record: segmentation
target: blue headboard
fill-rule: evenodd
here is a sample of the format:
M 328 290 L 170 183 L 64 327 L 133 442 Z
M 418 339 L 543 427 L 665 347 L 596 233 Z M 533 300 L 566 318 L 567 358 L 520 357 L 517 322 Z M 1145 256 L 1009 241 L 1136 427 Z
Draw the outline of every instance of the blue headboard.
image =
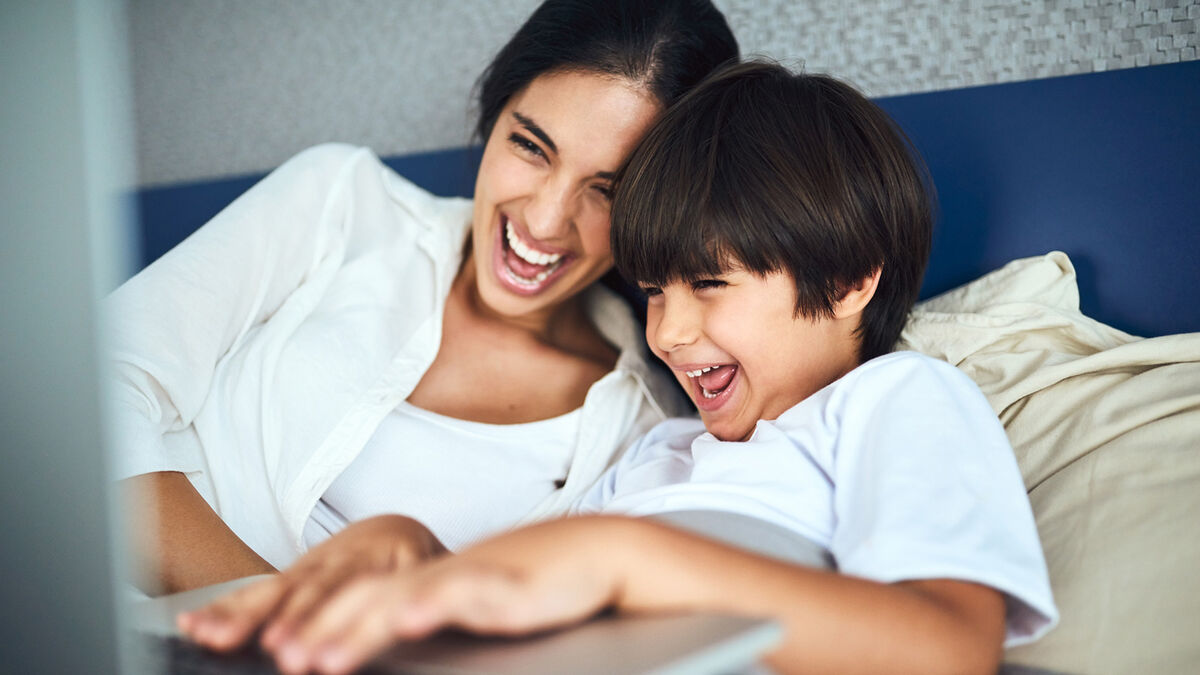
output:
M 1200 60 L 1184 63 L 888 98 L 877 101 L 904 128 L 929 165 L 942 208 L 922 295 L 946 291 L 1010 260 L 1058 249 L 1067 253 L 1077 268 L 1083 313 L 1121 329 L 1145 336 L 1200 331 L 1200 131 Z
M 1200 60 L 1183 63 L 885 98 L 876 101 L 900 123 L 928 163 L 939 197 L 941 211 L 922 295 L 926 298 L 972 279 L 1015 258 L 1063 249 L 1078 269 L 1082 309 L 1086 314 L 1123 330 L 1144 336 L 1200 331 L 1200 151 Z M 141 190 L 138 195 L 142 227 L 143 261 L 149 263 L 197 228 L 259 178 L 255 175 Z M 440 195 L 470 195 L 479 147 L 385 158 L 385 162 L 416 183 Z

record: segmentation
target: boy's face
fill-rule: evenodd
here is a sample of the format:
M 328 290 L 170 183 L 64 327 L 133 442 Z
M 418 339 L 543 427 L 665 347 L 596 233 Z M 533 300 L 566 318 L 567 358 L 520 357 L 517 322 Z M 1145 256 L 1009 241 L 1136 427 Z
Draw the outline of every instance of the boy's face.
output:
M 737 269 L 717 277 L 690 282 L 675 281 L 660 288 L 647 288 L 647 339 L 652 351 L 670 367 L 699 410 L 707 431 L 723 441 L 741 441 L 749 439 L 759 419 L 771 420 L 857 366 L 857 342 L 852 334 L 860 316 L 814 319 L 795 315 L 796 290 L 790 274 L 774 273 L 763 276 Z

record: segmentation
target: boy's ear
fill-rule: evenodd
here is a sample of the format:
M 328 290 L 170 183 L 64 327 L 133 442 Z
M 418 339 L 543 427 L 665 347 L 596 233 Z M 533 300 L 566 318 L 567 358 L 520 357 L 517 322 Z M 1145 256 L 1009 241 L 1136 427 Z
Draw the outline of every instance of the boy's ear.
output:
M 847 285 L 844 289 L 842 297 L 834 306 L 834 317 L 840 319 L 851 317 L 861 313 L 872 299 L 878 285 L 882 269 L 880 265 L 871 274 Z

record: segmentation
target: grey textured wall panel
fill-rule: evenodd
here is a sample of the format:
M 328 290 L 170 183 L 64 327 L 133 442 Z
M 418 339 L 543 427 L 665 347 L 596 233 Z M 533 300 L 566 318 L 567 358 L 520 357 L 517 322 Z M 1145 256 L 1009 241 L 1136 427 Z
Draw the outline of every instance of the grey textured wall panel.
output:
M 266 170 L 314 142 L 337 140 L 367 145 L 384 155 L 458 146 L 470 140 L 470 89 L 487 60 L 536 5 L 538 0 L 344 0 L 133 0 L 131 25 L 137 110 L 139 174 L 142 184 L 157 184 Z M 838 0 L 718 0 L 747 54 L 762 54 L 814 72 L 826 72 L 850 81 L 870 95 L 880 96 L 1197 59 L 1200 2 L 1185 0 L 1058 0 L 1001 2 L 992 0 L 842 2 Z
M 458 146 L 470 140 L 470 87 L 490 58 L 537 3 L 533 0 L 455 0 L 451 2 L 412 0 L 250 0 L 134 0 L 132 15 L 135 95 L 137 110 L 139 174 L 142 184 L 162 183 L 258 171 L 275 166 L 306 146 L 332 140 L 368 145 L 385 154 Z

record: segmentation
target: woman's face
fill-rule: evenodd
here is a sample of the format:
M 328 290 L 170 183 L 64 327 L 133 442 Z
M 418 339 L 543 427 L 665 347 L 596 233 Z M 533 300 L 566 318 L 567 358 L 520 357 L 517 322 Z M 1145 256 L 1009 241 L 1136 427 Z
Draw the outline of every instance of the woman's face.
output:
M 605 273 L 613 265 L 609 242 L 609 214 L 613 174 L 659 114 L 662 108 L 652 96 L 623 79 L 592 73 L 564 72 L 543 74 L 511 98 L 498 117 L 486 145 L 476 183 L 473 222 L 473 259 L 479 296 L 489 310 L 511 317 L 546 316 Z

